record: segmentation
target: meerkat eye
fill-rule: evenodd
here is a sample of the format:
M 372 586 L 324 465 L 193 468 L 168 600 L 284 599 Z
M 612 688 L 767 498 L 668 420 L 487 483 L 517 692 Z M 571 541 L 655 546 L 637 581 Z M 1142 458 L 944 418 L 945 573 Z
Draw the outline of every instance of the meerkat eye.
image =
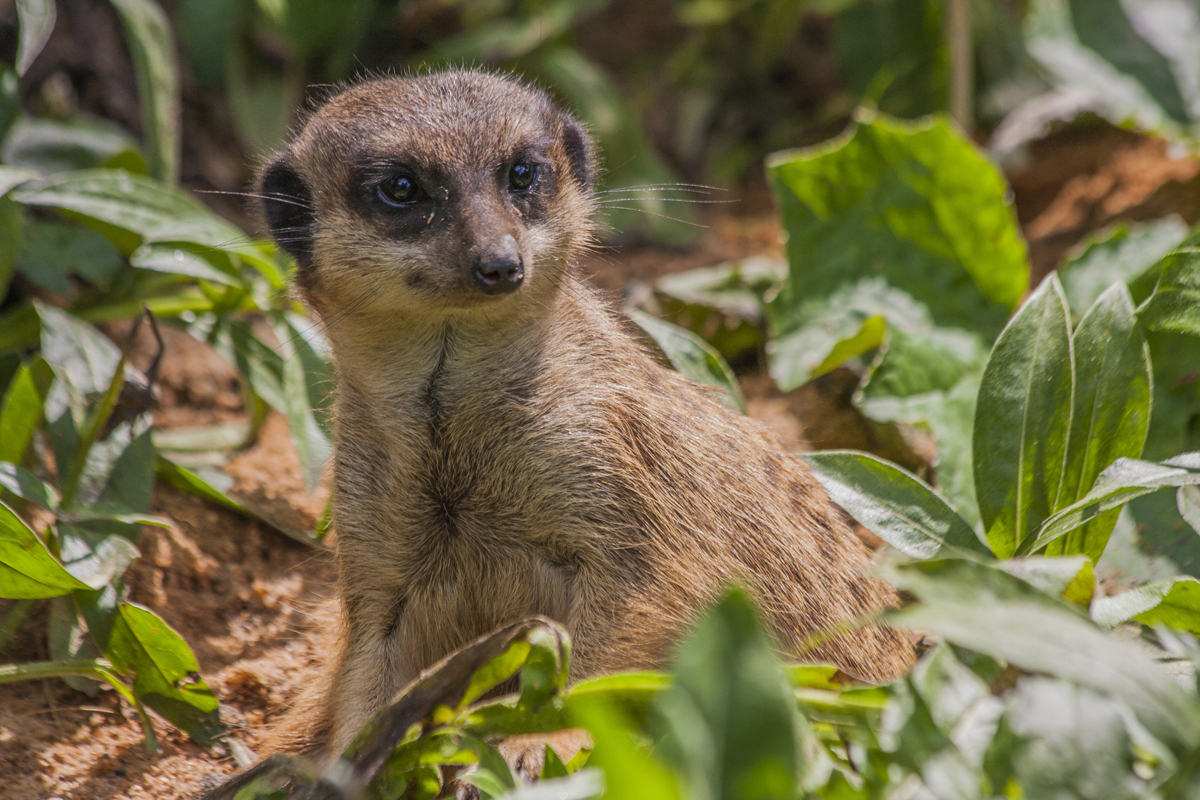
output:
M 397 173 L 382 181 L 377 187 L 377 193 L 381 200 L 390 206 L 403 206 L 411 203 L 418 199 L 421 193 L 421 187 L 412 175 L 405 173 Z
M 509 172 L 509 190 L 514 193 L 524 193 L 529 191 L 537 180 L 539 170 L 536 165 L 521 161 L 512 165 Z

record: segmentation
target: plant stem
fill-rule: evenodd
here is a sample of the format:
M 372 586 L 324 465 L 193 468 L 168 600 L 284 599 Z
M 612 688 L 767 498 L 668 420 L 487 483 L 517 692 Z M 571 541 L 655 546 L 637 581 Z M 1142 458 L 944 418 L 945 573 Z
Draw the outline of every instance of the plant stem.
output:
M 966 134 L 970 137 L 974 127 L 972 95 L 973 91 L 973 50 L 970 0 L 947 0 L 946 27 L 950 53 L 950 91 L 949 104 L 951 115 Z
M 111 663 L 104 659 L 69 659 L 58 661 L 0 665 L 0 685 L 22 681 L 75 676 L 106 682 L 134 707 L 138 714 L 145 739 L 145 749 L 152 754 L 157 751 L 157 737 L 151 721 L 145 708 Z
M 37 607 L 37 600 L 18 599 L 11 601 L 0 624 L 0 652 L 4 651 L 13 637 L 23 629 Z

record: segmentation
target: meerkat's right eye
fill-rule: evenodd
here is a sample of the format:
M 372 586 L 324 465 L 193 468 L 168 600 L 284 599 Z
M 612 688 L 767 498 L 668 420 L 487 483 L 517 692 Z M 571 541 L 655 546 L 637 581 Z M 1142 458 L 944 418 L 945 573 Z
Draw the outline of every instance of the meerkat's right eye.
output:
M 389 177 L 377 185 L 377 193 L 380 199 L 385 203 L 392 206 L 405 206 L 417 200 L 421 193 L 421 189 L 414 177 L 406 173 L 398 173 Z

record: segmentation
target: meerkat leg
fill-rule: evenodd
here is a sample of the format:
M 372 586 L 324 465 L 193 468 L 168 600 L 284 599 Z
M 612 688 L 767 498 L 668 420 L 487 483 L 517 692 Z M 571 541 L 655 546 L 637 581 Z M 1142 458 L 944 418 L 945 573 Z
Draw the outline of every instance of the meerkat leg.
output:
M 385 629 L 351 634 L 349 644 L 334 675 L 330 702 L 332 721 L 331 735 L 327 752 L 330 758 L 342 753 L 350 744 L 361 728 L 379 711 L 390 703 L 407 682 L 400 667 L 399 646 Z

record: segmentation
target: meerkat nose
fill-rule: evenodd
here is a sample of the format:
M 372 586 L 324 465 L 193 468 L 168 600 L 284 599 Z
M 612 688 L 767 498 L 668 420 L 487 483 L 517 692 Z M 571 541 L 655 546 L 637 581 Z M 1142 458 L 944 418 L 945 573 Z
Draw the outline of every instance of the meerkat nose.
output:
M 519 288 L 524 279 L 523 261 L 515 239 L 512 235 L 505 235 L 492 247 L 476 258 L 473 274 L 477 284 L 485 294 L 500 294 L 512 292 Z

